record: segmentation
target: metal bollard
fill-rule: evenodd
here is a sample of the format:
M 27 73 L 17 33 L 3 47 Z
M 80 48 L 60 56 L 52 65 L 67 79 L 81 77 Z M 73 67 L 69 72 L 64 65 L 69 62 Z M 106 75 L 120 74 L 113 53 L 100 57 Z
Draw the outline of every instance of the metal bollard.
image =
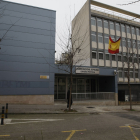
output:
M 2 112 L 1 121 L 1 125 L 4 125 L 4 105 L 2 108 Z
M 7 117 L 8 111 L 8 103 L 6 103 L 6 109 L 5 118 L 9 118 Z

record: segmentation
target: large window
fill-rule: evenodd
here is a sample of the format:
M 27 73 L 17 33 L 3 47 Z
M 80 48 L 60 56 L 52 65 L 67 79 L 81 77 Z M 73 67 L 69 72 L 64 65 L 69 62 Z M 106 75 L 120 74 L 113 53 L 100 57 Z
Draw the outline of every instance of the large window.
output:
M 106 44 L 109 44 L 109 35 L 108 34 L 104 34 L 104 40 Z
M 97 59 L 96 52 L 92 52 L 92 58 Z
M 126 26 L 127 30 L 127 33 L 130 33 L 130 27 L 128 26 Z
M 99 59 L 103 59 L 103 53 L 101 52 L 99 52 Z
M 132 34 L 135 34 L 135 28 L 133 27 L 131 27 Z
M 107 28 L 108 30 L 108 21 L 106 20 L 104 20 L 104 28 Z
M 92 30 L 91 35 L 92 41 L 96 42 L 96 32 L 93 32 Z
M 96 18 L 95 17 L 91 17 L 91 25 L 95 25 L 96 27 Z
M 116 23 L 116 30 L 119 31 L 120 31 L 120 24 L 118 23 Z
M 136 28 L 136 31 L 137 35 L 140 35 L 140 31 L 139 28 Z
M 103 34 L 102 33 L 98 33 L 98 42 L 103 43 Z
M 125 32 L 125 27 L 122 23 L 121 25 L 121 31 L 124 32 Z
M 110 23 L 110 29 L 114 30 L 114 24 L 111 20 Z
M 77 79 L 77 93 L 85 93 L 85 79 L 79 79 L 81 78 Z
M 98 18 L 97 21 L 99 27 L 102 27 L 102 20 Z

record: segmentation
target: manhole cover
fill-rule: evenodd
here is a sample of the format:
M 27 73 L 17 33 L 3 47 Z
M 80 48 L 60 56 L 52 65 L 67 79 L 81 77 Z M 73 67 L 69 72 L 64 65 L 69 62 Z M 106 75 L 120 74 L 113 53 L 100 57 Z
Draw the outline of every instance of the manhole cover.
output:
M 89 108 L 96 108 L 94 107 L 86 107 Z

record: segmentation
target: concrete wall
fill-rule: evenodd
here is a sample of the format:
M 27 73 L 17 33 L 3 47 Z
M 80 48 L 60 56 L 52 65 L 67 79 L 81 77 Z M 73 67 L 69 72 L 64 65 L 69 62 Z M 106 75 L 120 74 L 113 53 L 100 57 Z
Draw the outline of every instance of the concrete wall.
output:
M 54 95 L 54 72 L 52 72 L 50 64 L 54 64 L 55 54 L 54 56 L 55 46 L 55 26 L 56 12 L 51 10 L 43 9 L 35 7 L 18 4 L 10 2 L 0 2 L 0 8 L 4 7 L 3 8 L 3 15 L 0 19 L 0 38 L 4 37 L 0 43 L 1 50 L 0 51 L 0 95 L 4 95 L 0 98 L 3 100 L 5 95 L 18 95 L 12 100 L 15 101 L 24 98 L 24 97 L 20 95 Z M 40 79 L 40 75 L 48 75 L 50 79 Z M 10 99 L 12 97 L 6 96 Z M 30 98 L 26 98 L 30 100 L 33 97 Z M 40 98 L 43 99 L 43 96 Z M 5 36 L 6 31 L 7 33 Z
M 75 56 L 74 57 L 74 63 L 76 63 L 76 65 L 89 66 L 90 66 L 91 59 L 90 58 L 90 54 L 91 56 L 90 51 L 90 26 L 88 25 L 90 25 L 89 10 L 90 12 L 89 8 L 90 4 L 89 6 L 89 1 L 87 1 L 75 17 L 72 22 L 72 29 L 73 41 L 73 45 L 74 49 L 76 52 Z M 76 49 L 79 48 L 80 50 L 80 53 L 79 50 L 77 52 Z

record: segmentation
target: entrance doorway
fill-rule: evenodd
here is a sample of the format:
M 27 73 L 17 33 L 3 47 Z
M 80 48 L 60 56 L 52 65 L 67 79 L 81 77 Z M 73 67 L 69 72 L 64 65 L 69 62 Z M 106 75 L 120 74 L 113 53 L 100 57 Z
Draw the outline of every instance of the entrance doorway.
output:
M 125 101 L 125 90 L 118 90 L 118 101 Z

